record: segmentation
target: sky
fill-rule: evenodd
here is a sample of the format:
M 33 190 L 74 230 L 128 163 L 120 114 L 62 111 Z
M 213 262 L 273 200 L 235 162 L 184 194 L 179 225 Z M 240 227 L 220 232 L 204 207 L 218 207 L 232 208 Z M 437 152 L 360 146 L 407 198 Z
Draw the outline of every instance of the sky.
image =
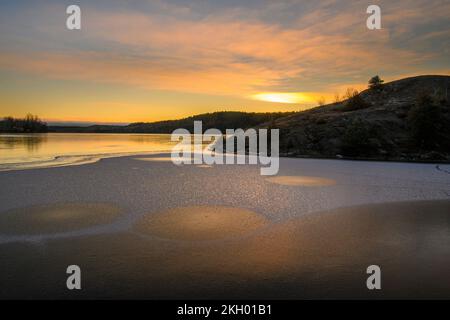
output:
M 377 75 L 388 81 L 421 74 L 450 74 L 450 0 L 402 0 L 398 1 L 280 0 L 127 0 L 49 0 L 33 1 L 1 0 L 0 6 L 0 116 L 21 117 L 31 112 L 48 121 L 82 121 L 102 123 L 122 123 L 175 119 L 200 113 L 230 110 L 257 112 L 298 111 L 316 106 L 321 97 L 331 103 L 336 93 L 342 94 L 348 86 L 364 90 L 370 77 Z M 73 4 L 81 7 L 82 30 L 66 29 L 66 7 Z M 366 27 L 367 7 L 372 4 L 380 5 L 382 30 L 370 30 Z

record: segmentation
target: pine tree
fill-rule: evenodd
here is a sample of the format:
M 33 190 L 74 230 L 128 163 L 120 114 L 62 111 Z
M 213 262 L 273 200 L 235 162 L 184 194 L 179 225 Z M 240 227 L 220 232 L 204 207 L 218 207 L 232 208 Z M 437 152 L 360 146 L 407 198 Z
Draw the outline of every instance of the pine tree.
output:
M 380 88 L 384 82 L 377 74 L 376 76 L 372 77 L 369 81 L 369 88 Z

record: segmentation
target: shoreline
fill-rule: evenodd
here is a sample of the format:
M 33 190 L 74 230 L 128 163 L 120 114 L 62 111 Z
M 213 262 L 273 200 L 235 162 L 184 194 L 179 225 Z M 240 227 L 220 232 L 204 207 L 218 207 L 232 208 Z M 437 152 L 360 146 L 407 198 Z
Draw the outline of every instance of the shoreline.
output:
M 96 162 L 102 159 L 129 156 L 133 156 L 170 153 L 171 149 L 166 145 L 161 145 L 162 149 L 158 150 L 118 151 L 94 152 L 85 154 L 77 150 L 75 154 L 54 152 L 41 155 L 37 155 L 37 160 L 27 161 L 16 161 L 12 162 L 6 158 L 6 162 L 0 163 L 0 172 L 6 171 L 25 170 L 40 168 L 47 168 L 87 164 Z M 280 153 L 279 159 L 302 159 L 325 160 L 337 160 L 361 162 L 390 163 L 414 163 L 421 164 L 450 165 L 450 160 L 411 159 L 405 158 L 381 158 L 351 157 L 339 155 L 334 156 L 308 155 L 292 155 L 288 153 Z M 31 134 L 23 133 L 0 133 L 0 137 L 17 137 L 26 138 L 56 136 L 58 137 L 75 135 L 82 137 L 89 137 L 94 134 L 85 132 L 75 133 L 70 133 L 60 132 L 56 133 L 50 132 L 48 133 L 35 133 Z M 171 133 L 95 133 L 95 135 L 105 136 L 156 137 L 160 136 L 169 137 Z M 32 158 L 34 154 L 30 154 L 27 158 Z M 170 144 L 171 139 L 164 139 Z M 28 156 L 20 156 L 25 159 Z
M 42 160 L 27 162 L 4 163 L 0 164 L 0 172 L 17 171 L 25 170 L 42 169 L 57 168 L 69 166 L 78 166 L 95 163 L 101 160 L 105 159 L 126 157 L 143 156 L 163 154 L 166 154 L 165 151 L 150 151 L 146 152 L 142 151 L 143 152 L 128 152 L 120 153 L 102 154 L 80 155 L 66 155 L 56 156 L 48 160 Z M 58 163 L 59 160 L 64 160 L 68 160 L 72 159 L 72 161 Z
M 323 159 L 328 160 L 338 160 L 351 161 L 374 162 L 399 163 L 403 163 L 434 164 L 446 164 L 450 165 L 450 160 L 412 160 L 395 158 L 389 159 L 366 158 L 352 157 L 330 157 L 310 156 L 304 155 L 294 156 L 284 155 L 280 155 L 280 158 L 303 159 L 315 159 L 319 160 Z
M 0 163 L 0 172 L 55 168 L 70 166 L 76 166 L 95 163 L 104 159 L 128 157 L 134 157 L 153 155 L 170 155 L 169 151 L 143 151 L 139 152 L 131 152 L 104 154 L 72 155 L 59 155 L 47 160 L 42 160 L 26 162 Z M 355 158 L 310 157 L 308 156 L 286 156 L 280 155 L 279 159 L 295 159 L 318 160 L 323 160 L 338 161 L 379 163 L 418 164 L 426 164 L 435 165 L 436 169 L 445 173 L 450 174 L 450 171 L 440 168 L 440 165 L 450 165 L 450 161 L 401 160 L 399 159 L 395 160 L 377 159 Z M 73 159 L 72 161 L 57 163 L 60 159 Z

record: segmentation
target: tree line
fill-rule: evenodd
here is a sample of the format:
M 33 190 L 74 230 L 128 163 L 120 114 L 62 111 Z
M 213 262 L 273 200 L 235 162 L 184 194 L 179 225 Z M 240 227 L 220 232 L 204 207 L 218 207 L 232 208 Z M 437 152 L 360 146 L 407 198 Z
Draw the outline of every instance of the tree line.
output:
M 0 120 L 0 132 L 5 133 L 44 133 L 48 131 L 47 124 L 40 119 L 35 115 L 29 114 L 24 118 L 5 117 L 3 120 Z

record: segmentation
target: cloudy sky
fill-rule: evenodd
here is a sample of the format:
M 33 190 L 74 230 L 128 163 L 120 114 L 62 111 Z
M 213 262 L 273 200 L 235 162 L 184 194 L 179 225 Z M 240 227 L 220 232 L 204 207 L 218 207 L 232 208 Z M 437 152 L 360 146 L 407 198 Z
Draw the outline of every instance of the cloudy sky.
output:
M 263 111 L 290 111 L 313 107 L 322 95 L 331 103 L 335 93 L 342 93 L 346 87 L 364 88 L 369 78 L 376 74 L 387 80 L 422 74 L 450 74 L 450 0 L 359 1 L 317 0 L 189 0 L 95 0 L 75 1 L 53 0 L 31 1 L 1 0 L 0 5 L 0 116 L 22 116 L 29 112 L 51 121 L 135 122 L 177 118 L 199 113 L 224 110 Z M 82 11 L 82 31 L 66 30 L 66 6 L 78 4 Z M 367 8 L 371 4 L 380 5 L 382 12 L 382 30 L 371 31 L 366 28 Z

